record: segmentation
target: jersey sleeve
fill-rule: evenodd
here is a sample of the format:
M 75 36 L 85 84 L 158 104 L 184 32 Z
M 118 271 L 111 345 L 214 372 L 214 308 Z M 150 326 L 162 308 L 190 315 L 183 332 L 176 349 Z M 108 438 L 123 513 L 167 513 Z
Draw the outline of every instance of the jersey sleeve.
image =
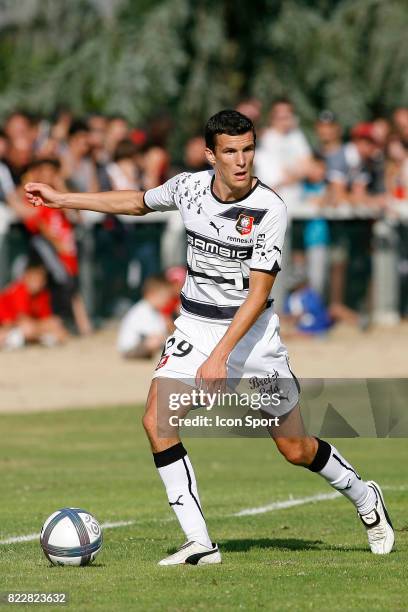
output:
M 187 173 L 182 173 L 173 177 L 158 187 L 147 190 L 144 195 L 144 199 L 145 205 L 155 211 L 163 212 L 178 209 L 179 197 L 179 187 L 181 183 L 187 175 Z
M 275 273 L 279 272 L 281 268 L 282 254 L 284 240 L 287 224 L 287 211 L 284 202 L 280 202 L 270 209 L 266 214 L 258 225 L 256 226 L 254 235 L 253 252 L 250 264 L 250 269 Z

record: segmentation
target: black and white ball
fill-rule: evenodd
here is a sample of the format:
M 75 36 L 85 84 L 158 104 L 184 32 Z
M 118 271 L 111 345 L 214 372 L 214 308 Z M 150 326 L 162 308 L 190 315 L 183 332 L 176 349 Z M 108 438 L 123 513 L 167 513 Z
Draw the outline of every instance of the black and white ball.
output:
M 63 508 L 49 516 L 43 525 L 40 536 L 40 544 L 48 560 L 55 565 L 87 565 L 93 562 L 101 548 L 103 539 L 101 527 L 95 517 L 85 510 L 77 508 Z

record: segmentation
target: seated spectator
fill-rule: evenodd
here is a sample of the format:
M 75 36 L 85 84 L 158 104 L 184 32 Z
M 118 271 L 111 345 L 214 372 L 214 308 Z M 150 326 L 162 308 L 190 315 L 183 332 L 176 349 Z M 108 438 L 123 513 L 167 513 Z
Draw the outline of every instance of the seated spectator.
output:
M 48 346 L 64 342 L 67 338 L 68 334 L 59 318 L 53 315 L 51 304 L 51 297 L 46 288 L 47 280 L 47 274 L 43 265 L 37 261 L 32 261 L 27 267 L 21 278 L 9 285 L 0 292 L 0 348 L 13 349 L 22 347 L 25 343 L 38 342 Z
M 147 279 L 143 287 L 143 299 L 133 306 L 124 317 L 120 326 L 117 344 L 118 351 L 124 358 L 150 358 L 161 348 L 169 331 L 168 322 L 162 311 L 174 297 L 173 287 L 165 278 L 158 276 Z
M 79 289 L 79 265 L 74 230 L 71 219 L 64 210 L 45 207 L 41 206 L 36 208 L 26 205 L 23 211 L 20 206 L 18 210 L 24 224 L 32 235 L 31 245 L 41 258 L 50 275 L 54 310 L 64 318 L 69 319 L 73 316 L 78 330 L 81 335 L 89 334 L 92 329 Z M 60 165 L 58 161 L 45 159 L 32 162 L 24 176 L 24 182 L 39 182 L 46 183 L 58 190 L 65 189 L 60 173 Z
M 291 277 L 288 278 L 287 284 L 289 292 L 285 300 L 283 321 L 292 324 L 298 334 L 308 336 L 325 334 L 333 324 L 332 320 L 321 296 L 313 289 L 309 286 L 305 272 L 299 269 L 293 272 Z
M 282 323 L 291 326 L 285 333 L 286 337 L 292 335 L 304 337 L 316 337 L 325 335 L 337 322 L 342 322 L 365 329 L 368 323 L 367 319 L 346 306 L 338 304 L 327 308 L 321 296 L 309 285 L 305 271 L 299 269 L 294 271 L 287 281 L 289 292 L 285 302 Z

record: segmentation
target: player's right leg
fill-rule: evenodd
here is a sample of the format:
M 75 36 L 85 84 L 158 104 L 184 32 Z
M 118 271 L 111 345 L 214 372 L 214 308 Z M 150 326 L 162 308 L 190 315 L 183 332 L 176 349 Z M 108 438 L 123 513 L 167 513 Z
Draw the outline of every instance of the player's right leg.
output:
M 394 531 L 384 501 L 381 489 L 378 484 L 372 481 L 364 481 L 353 467 L 331 443 L 308 435 L 304 428 L 299 406 L 296 406 L 281 422 L 278 428 L 270 427 L 269 432 L 275 442 L 278 449 L 290 463 L 305 467 L 323 477 L 329 484 L 352 502 L 366 530 L 371 551 L 375 554 L 388 554 L 392 550 L 394 543 Z
M 178 433 L 178 429 L 167 425 L 164 421 L 169 418 L 169 406 L 163 404 L 166 393 L 158 394 L 158 384 L 169 385 L 172 393 L 185 392 L 187 387 L 176 380 L 162 379 L 153 379 L 149 392 L 143 422 L 152 450 L 154 462 L 166 489 L 169 504 L 173 509 L 186 538 L 185 544 L 175 553 L 161 560 L 158 565 L 169 565 L 188 564 L 201 565 L 221 562 L 221 557 L 217 545 L 212 543 L 208 533 L 198 493 L 194 471 L 186 450 L 180 440 Z M 171 416 L 183 416 L 175 411 Z

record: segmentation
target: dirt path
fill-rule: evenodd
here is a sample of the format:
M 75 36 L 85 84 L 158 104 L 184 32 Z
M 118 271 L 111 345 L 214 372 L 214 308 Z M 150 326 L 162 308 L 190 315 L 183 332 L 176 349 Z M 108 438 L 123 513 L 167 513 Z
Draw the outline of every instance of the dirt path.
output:
M 59 409 L 69 407 L 99 407 L 103 405 L 115 405 L 144 402 L 156 360 L 145 362 L 126 362 L 119 357 L 115 349 L 116 329 L 110 328 L 89 338 L 73 340 L 64 347 L 49 349 L 34 347 L 11 353 L 0 353 L 0 412 L 20 412 Z M 365 334 L 346 328 L 338 328 L 326 340 L 289 340 L 287 344 L 291 358 L 291 366 L 298 377 L 408 377 L 408 323 L 391 329 L 377 329 Z

